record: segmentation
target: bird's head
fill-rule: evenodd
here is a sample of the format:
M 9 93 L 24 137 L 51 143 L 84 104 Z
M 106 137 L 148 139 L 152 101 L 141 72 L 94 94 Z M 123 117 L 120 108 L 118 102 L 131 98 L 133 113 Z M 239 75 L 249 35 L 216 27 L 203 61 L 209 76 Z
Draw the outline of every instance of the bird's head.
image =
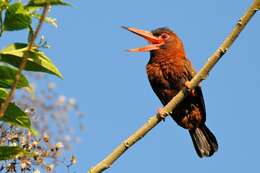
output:
M 148 51 L 161 53 L 170 52 L 182 52 L 184 53 L 183 45 L 181 41 L 175 33 L 169 29 L 165 27 L 156 29 L 150 32 L 150 31 L 141 30 L 136 28 L 131 27 L 127 27 L 123 26 L 123 28 L 137 35 L 142 37 L 147 40 L 150 44 L 149 44 L 146 46 L 138 48 L 130 49 L 127 51 L 134 52 L 146 52 Z

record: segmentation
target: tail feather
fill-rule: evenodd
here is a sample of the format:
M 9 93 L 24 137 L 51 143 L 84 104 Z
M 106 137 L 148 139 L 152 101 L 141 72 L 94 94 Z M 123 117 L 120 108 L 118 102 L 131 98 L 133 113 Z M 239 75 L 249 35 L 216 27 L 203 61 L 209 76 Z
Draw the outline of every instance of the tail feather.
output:
M 209 157 L 213 155 L 217 150 L 218 148 L 218 144 L 216 139 L 212 132 L 207 128 L 205 124 L 202 125 L 194 129 L 190 130 L 189 131 L 191 137 L 196 151 L 199 157 Z

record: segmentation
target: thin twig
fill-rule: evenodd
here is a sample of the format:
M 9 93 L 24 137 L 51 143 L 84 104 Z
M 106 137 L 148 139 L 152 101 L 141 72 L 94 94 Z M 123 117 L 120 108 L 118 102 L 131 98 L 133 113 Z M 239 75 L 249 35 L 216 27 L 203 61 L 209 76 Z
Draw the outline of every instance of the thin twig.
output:
M 254 0 L 254 1 L 250 8 L 246 12 L 240 19 L 237 23 L 232 31 L 220 46 L 211 56 L 206 63 L 196 75 L 189 83 L 189 88 L 193 89 L 195 87 L 202 81 L 207 78 L 209 72 L 219 60 L 227 51 L 243 29 L 252 17 L 260 7 L 260 0 Z M 156 115 L 154 115 L 139 129 L 135 132 L 127 139 L 123 142 L 108 155 L 105 159 L 100 162 L 95 166 L 88 171 L 88 173 L 98 173 L 102 172 L 107 169 L 129 148 L 135 143 L 143 137 L 162 120 L 161 118 Z M 161 111 L 166 113 L 166 116 L 173 111 L 180 102 L 186 97 L 189 92 L 187 89 L 182 89 Z
M 0 19 L 0 38 L 2 36 L 3 32 L 3 21 L 2 17 Z M 0 16 L 2 16 L 3 16 L 2 13 L 3 13 L 1 8 L 0 10 Z
M 15 76 L 15 79 L 7 96 L 5 100 L 1 105 L 0 113 L 0 117 L 2 117 L 4 114 L 10 103 L 12 99 L 14 94 L 15 94 L 16 88 L 21 76 L 22 72 L 24 69 L 27 63 L 27 57 L 24 56 L 17 72 Z M 46 5 L 43 9 L 43 11 L 41 17 L 34 33 L 33 33 L 31 38 L 29 42 L 27 51 L 29 52 L 32 50 L 34 43 L 35 40 L 37 36 L 38 35 L 44 21 L 44 20 L 48 13 L 50 5 Z

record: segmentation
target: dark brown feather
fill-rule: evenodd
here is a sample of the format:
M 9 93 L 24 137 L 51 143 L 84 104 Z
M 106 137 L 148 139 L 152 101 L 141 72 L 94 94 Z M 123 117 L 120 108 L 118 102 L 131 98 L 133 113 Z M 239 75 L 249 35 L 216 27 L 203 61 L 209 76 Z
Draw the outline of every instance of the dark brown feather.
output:
M 183 45 L 181 41 L 176 34 L 165 28 L 161 28 L 152 32 L 156 37 L 165 32 L 170 35 L 170 39 L 158 50 L 151 51 L 151 56 L 146 68 L 151 87 L 164 106 L 184 87 L 185 82 L 191 80 L 196 73 L 190 62 L 186 57 L 184 50 Z M 183 102 L 180 103 L 174 111 L 171 116 L 176 122 L 180 126 L 189 130 L 195 147 L 197 152 L 200 157 L 205 156 L 211 156 L 217 149 L 217 142 L 214 136 L 205 125 L 206 118 L 206 114 L 204 101 L 201 88 L 199 86 L 195 88 L 195 95 L 193 96 L 191 95 L 185 98 Z
M 147 65 L 147 72 L 150 83 L 154 91 L 164 105 L 166 105 L 184 86 L 185 81 L 190 81 L 195 74 L 195 72 L 193 69 L 189 60 L 184 57 L 178 58 L 179 57 L 174 58 L 173 56 L 167 57 L 160 57 L 152 57 Z M 204 100 L 200 86 L 195 89 L 195 96 L 188 96 L 176 109 L 173 114 L 174 114 L 173 119 L 181 126 L 185 128 L 190 129 L 197 127 L 202 123 L 204 123 L 206 118 Z

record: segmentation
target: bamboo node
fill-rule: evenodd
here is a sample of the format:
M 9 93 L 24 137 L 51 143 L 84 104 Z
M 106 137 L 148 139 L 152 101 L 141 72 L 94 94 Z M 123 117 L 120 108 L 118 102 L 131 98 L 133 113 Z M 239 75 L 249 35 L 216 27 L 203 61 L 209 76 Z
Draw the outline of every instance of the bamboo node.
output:
M 243 24 L 243 22 L 242 18 L 240 18 L 237 24 L 240 26 L 244 25 Z
M 130 147 L 130 143 L 127 141 L 125 141 L 124 144 L 125 147 L 128 148 Z
M 224 48 L 223 50 L 223 48 L 219 48 L 219 53 L 220 51 L 221 55 L 225 54 L 228 50 L 228 48 Z
M 104 167 L 107 169 L 111 167 L 111 165 L 105 164 L 104 163 Z
M 208 76 L 208 74 L 205 74 L 201 76 L 201 81 L 204 80 L 206 80 Z
M 147 122 L 148 124 L 152 122 L 153 117 L 150 117 Z

